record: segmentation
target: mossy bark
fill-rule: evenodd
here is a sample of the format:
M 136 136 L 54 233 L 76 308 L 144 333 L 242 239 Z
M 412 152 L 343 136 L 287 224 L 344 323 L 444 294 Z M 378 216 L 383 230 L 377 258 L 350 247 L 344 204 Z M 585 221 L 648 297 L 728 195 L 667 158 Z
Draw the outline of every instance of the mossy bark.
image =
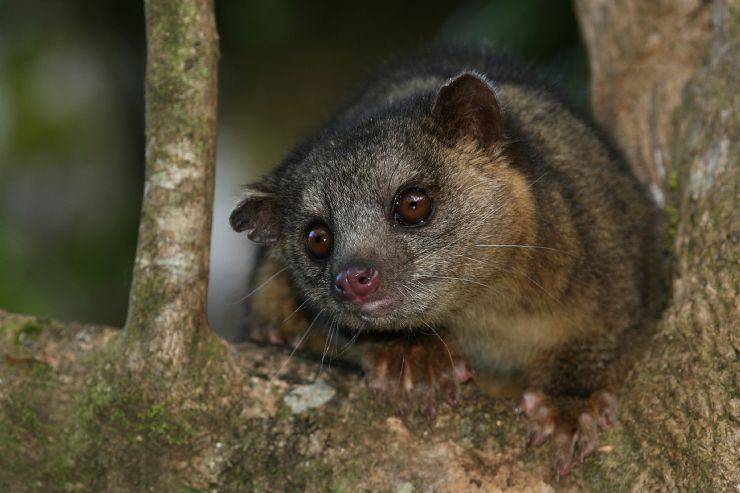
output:
M 622 392 L 624 415 L 621 425 L 604 439 L 604 447 L 569 477 L 556 483 L 543 450 L 524 449 L 525 424 L 514 417 L 512 401 L 490 401 L 467 387 L 461 409 L 445 409 L 434 424 L 413 417 L 402 421 L 370 399 L 357 373 L 336 368 L 324 370 L 318 384 L 314 379 L 319 364 L 296 356 L 286 365 L 287 352 L 248 344 L 227 348 L 208 331 L 205 310 L 214 149 L 217 44 L 211 1 L 146 1 L 148 42 L 147 101 L 147 181 L 129 316 L 124 330 L 61 323 L 0 312 L 0 491 L 396 491 L 700 491 L 724 491 L 740 484 L 737 457 L 740 416 L 738 389 L 739 231 L 737 180 L 740 107 L 740 20 L 736 1 L 695 2 L 577 1 L 594 68 L 594 99 L 597 115 L 614 131 L 642 177 L 668 193 L 676 221 L 674 298 L 647 357 L 636 368 Z M 641 142 L 630 127 L 635 125 L 658 138 Z M 661 178 L 655 157 L 660 156 L 670 179 Z M 680 45 L 679 67 L 669 58 Z
M 146 175 L 137 249 L 128 315 L 124 329 L 130 366 L 146 366 L 148 371 L 162 372 L 162 377 L 177 379 L 176 372 L 193 364 L 194 350 L 212 335 L 208 329 L 206 307 L 214 178 L 217 94 L 218 39 L 211 0 L 146 0 L 145 5 L 147 44 L 146 96 Z

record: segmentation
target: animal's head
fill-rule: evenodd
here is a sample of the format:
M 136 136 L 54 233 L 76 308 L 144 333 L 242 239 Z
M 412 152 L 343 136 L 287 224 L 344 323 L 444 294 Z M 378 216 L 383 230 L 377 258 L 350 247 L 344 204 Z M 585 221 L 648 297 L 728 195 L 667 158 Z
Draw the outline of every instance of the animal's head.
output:
M 503 108 L 492 86 L 479 76 L 465 72 L 427 94 L 408 98 L 347 124 L 331 126 L 262 181 L 247 187 L 246 196 L 231 213 L 231 226 L 237 231 L 245 231 L 252 240 L 274 246 L 301 293 L 350 328 L 390 329 L 443 321 L 444 315 L 464 307 L 466 302 L 484 290 L 498 271 L 505 270 L 505 251 L 498 257 L 477 245 L 521 243 L 532 215 L 532 199 L 523 175 L 513 166 Z

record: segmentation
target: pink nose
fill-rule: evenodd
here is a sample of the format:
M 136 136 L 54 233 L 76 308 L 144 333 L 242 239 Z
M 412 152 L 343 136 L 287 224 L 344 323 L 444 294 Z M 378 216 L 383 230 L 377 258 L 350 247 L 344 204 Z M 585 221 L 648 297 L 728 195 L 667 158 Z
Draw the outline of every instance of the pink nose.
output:
M 340 300 L 358 303 L 363 302 L 377 290 L 380 284 L 380 277 L 378 272 L 375 268 L 360 266 L 352 266 L 342 271 L 336 276 L 335 283 L 335 291 Z

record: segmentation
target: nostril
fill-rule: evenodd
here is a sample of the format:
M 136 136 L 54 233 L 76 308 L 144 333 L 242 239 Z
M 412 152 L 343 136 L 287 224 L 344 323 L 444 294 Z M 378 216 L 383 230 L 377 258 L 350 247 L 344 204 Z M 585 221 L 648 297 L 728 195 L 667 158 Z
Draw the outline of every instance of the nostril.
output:
M 338 273 L 335 279 L 335 293 L 341 299 L 345 301 L 361 302 L 374 293 L 378 289 L 380 282 L 380 277 L 377 269 L 361 266 L 352 266 Z
M 377 271 L 371 268 L 359 268 L 350 273 L 349 283 L 354 293 L 360 297 L 366 297 L 376 291 L 379 283 L 379 277 Z
M 376 275 L 376 273 L 374 269 L 370 268 L 364 272 L 359 275 L 358 275 L 357 279 L 360 284 L 365 285 L 369 284 L 373 279 Z

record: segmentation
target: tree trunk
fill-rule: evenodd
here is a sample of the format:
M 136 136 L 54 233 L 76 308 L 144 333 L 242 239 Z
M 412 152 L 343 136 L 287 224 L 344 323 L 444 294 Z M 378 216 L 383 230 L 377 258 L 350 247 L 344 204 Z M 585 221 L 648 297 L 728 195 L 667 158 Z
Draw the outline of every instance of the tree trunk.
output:
M 668 206 L 673 215 L 675 267 L 672 304 L 664 316 L 648 356 L 641 362 L 623 390 L 625 422 L 616 454 L 611 454 L 603 472 L 611 491 L 733 491 L 740 487 L 740 395 L 738 387 L 740 372 L 740 296 L 740 217 L 737 170 L 740 153 L 740 6 L 737 1 L 642 2 L 638 0 L 576 2 L 592 63 L 594 107 L 600 120 L 613 130 L 635 165 L 643 169 L 659 188 L 670 190 Z M 665 165 L 670 180 L 666 183 L 660 170 Z
M 147 178 L 129 316 L 124 331 L 0 314 L 0 491 L 435 491 L 646 491 L 659 490 L 724 491 L 740 484 L 737 456 L 740 423 L 738 315 L 740 217 L 736 203 L 740 105 L 740 14 L 736 2 L 640 2 L 636 0 L 578 0 L 577 9 L 592 62 L 594 107 L 597 117 L 614 133 L 641 177 L 664 199 L 672 215 L 675 262 L 674 297 L 647 357 L 637 366 L 622 392 L 624 415 L 621 426 L 605 438 L 605 447 L 566 479 L 556 483 L 543 450 L 525 450 L 525 424 L 513 418 L 513 402 L 487 400 L 468 387 L 461 409 L 445 412 L 432 424 L 418 417 L 401 420 L 373 402 L 355 371 L 326 367 L 316 381 L 317 363 L 278 350 L 249 344 L 228 348 L 208 331 L 205 314 L 215 130 L 217 40 L 210 0 L 148 0 L 146 4 L 148 45 L 147 92 Z
M 667 2 L 642 2 L 638 0 L 574 0 L 582 32 L 588 49 L 592 81 L 591 87 L 593 111 L 597 119 L 619 142 L 638 176 L 645 182 L 651 183 L 654 194 L 660 202 L 665 202 L 666 182 L 671 163 L 674 138 L 673 112 L 680 104 L 685 84 L 702 64 L 712 35 L 711 4 L 703 0 L 674 0 Z

